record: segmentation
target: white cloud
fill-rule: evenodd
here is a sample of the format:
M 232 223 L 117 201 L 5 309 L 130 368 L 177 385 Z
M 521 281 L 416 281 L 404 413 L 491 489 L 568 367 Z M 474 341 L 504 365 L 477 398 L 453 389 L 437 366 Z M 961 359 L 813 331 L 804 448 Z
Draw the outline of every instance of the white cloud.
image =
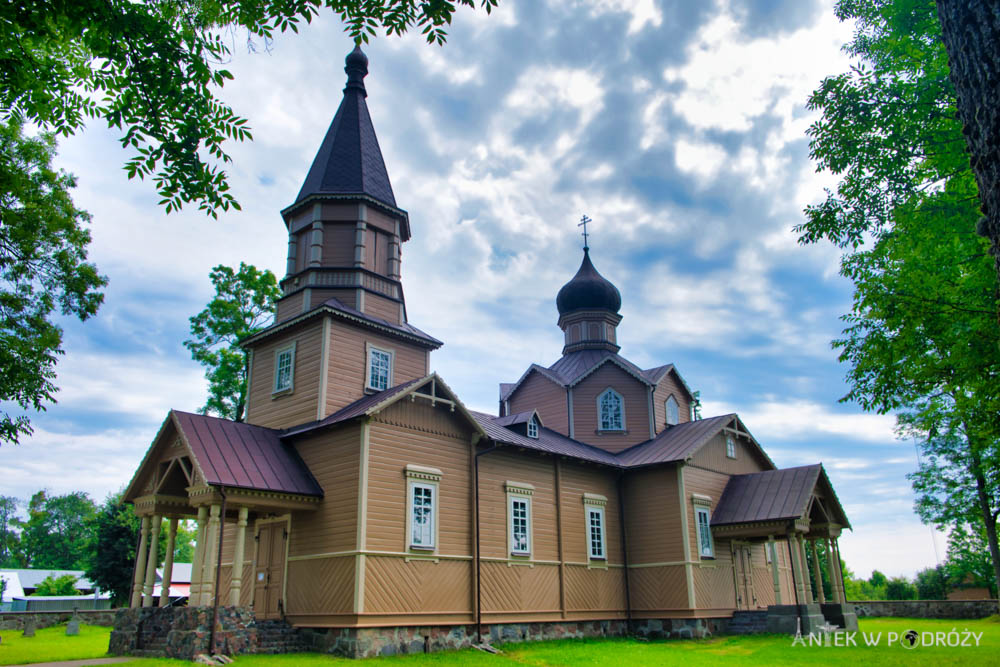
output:
M 808 401 L 793 398 L 785 401 L 767 401 L 740 406 L 739 413 L 757 438 L 763 442 L 788 440 L 821 435 L 839 436 L 867 442 L 889 444 L 896 441 L 894 433 L 895 419 L 891 415 L 836 413 L 821 405 Z M 706 402 L 706 414 L 723 414 L 734 410 L 729 405 Z M 820 456 L 825 462 L 842 460 L 827 456 Z M 850 459 L 857 462 L 861 459 Z

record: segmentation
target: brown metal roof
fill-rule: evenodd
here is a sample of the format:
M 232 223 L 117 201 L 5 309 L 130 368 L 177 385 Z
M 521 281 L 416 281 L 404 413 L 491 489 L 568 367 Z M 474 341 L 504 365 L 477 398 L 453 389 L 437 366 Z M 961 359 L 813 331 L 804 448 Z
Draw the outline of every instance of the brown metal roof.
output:
M 365 396 L 359 399 L 321 420 L 308 423 L 286 429 L 279 434 L 281 438 L 293 436 L 346 421 L 365 414 L 372 408 L 411 388 L 418 384 L 429 381 L 428 378 L 418 378 L 370 395 Z
M 504 427 L 497 423 L 497 417 L 480 412 L 470 411 L 472 416 L 490 439 L 496 442 L 554 454 L 561 455 L 617 467 L 620 465 L 614 454 L 571 439 L 551 429 L 539 427 L 539 438 L 529 438 Z
M 821 464 L 731 476 L 711 518 L 711 525 L 721 525 L 805 518 L 810 499 L 821 475 L 825 475 Z
M 537 413 L 533 410 L 525 411 L 502 417 L 497 417 L 493 418 L 494 423 L 506 427 L 517 424 L 522 424 L 527 422 Z
M 281 442 L 275 430 L 208 416 L 172 410 L 171 414 L 183 439 L 188 445 L 197 464 L 204 474 L 208 484 L 316 496 L 322 496 L 323 492 L 295 451 Z
M 685 460 L 732 421 L 736 417 L 735 413 L 720 416 L 686 422 L 668 428 L 652 439 L 634 446 L 618 454 L 621 464 L 627 466 L 637 466 Z

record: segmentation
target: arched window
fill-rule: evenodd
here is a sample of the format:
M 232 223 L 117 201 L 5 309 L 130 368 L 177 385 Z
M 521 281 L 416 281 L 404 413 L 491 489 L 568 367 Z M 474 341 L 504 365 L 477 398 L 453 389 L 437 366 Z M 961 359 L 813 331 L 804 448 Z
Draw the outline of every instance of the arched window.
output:
M 527 422 L 526 433 L 528 437 L 534 438 L 538 438 L 538 422 L 535 416 L 532 416 L 530 420 Z
M 665 402 L 666 422 L 667 425 L 677 425 L 679 422 L 679 407 L 677 402 L 673 395 L 670 395 Z
M 598 398 L 599 428 L 602 431 L 620 431 L 624 430 L 624 402 L 622 396 L 613 390 L 609 388 L 602 393 Z

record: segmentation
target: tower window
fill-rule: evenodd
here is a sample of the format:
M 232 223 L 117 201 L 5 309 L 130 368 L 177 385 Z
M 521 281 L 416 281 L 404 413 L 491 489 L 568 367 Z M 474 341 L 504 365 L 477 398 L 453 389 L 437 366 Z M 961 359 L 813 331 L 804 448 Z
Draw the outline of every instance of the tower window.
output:
M 679 422 L 679 407 L 677 402 L 673 395 L 670 395 L 665 402 L 666 422 L 667 425 L 677 425 Z
M 366 388 L 376 391 L 382 391 L 388 389 L 392 384 L 392 372 L 393 352 L 389 350 L 368 346 L 368 368 Z
M 275 367 L 273 392 L 276 393 L 289 391 L 293 390 L 294 372 L 295 348 L 294 342 L 292 345 L 276 350 L 275 355 Z
M 533 415 L 529 421 L 528 420 L 526 433 L 528 437 L 534 438 L 538 438 L 539 434 L 538 429 L 538 422 L 536 417 Z
M 602 393 L 598 398 L 599 426 L 599 430 L 604 431 L 624 431 L 624 402 L 622 396 L 613 390 L 609 388 Z

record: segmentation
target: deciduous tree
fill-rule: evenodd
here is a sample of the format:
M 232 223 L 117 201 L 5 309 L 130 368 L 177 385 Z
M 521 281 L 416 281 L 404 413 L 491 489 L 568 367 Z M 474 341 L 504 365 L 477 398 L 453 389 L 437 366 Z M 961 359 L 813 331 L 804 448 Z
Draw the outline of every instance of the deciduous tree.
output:
M 80 593 L 76 588 L 77 576 L 70 574 L 65 574 L 60 576 L 50 575 L 43 579 L 36 588 L 33 595 L 42 596 L 69 596 L 80 595 Z
M 839 18 L 856 20 L 857 34 L 846 50 L 860 61 L 847 73 L 825 79 L 809 100 L 823 115 L 810 129 L 812 155 L 819 167 L 842 178 L 821 203 L 806 209 L 807 221 L 799 229 L 804 244 L 826 238 L 844 250 L 840 271 L 854 282 L 856 293 L 843 338 L 834 342 L 849 367 L 847 397 L 867 410 L 896 413 L 900 434 L 918 438 L 925 456 L 920 468 L 911 478 L 919 495 L 917 510 L 923 520 L 945 527 L 976 519 L 986 530 L 997 576 L 1000 580 L 1000 555 L 995 534 L 1000 501 L 997 467 L 1000 432 L 1000 335 L 996 326 L 996 277 L 985 240 L 976 235 L 978 194 L 954 109 L 954 96 L 933 4 L 921 0 L 843 0 L 836 5 Z
M 90 524 L 97 510 L 92 500 L 84 492 L 74 492 L 60 496 L 51 496 L 44 490 L 33 495 L 28 505 L 28 519 L 20 523 L 21 535 L 21 550 L 24 567 L 59 569 L 85 569 L 92 546 Z
M 240 346 L 241 342 L 264 327 L 273 315 L 276 300 L 282 295 L 273 272 L 266 269 L 261 271 L 252 265 L 241 263 L 237 271 L 222 265 L 214 267 L 209 276 L 215 288 L 215 296 L 206 308 L 190 319 L 192 338 L 183 343 L 191 352 L 194 359 L 206 367 L 206 377 L 209 382 L 209 398 L 200 411 L 237 421 L 243 421 L 249 371 L 247 354 Z
M 131 506 L 122 502 L 122 491 L 109 496 L 98 510 L 92 523 L 92 545 L 85 569 L 87 578 L 102 590 L 112 594 L 113 604 L 120 605 L 126 603 L 130 593 L 140 524 L 133 511 Z M 157 552 L 163 554 L 162 544 Z M 161 530 L 161 542 L 164 537 Z

